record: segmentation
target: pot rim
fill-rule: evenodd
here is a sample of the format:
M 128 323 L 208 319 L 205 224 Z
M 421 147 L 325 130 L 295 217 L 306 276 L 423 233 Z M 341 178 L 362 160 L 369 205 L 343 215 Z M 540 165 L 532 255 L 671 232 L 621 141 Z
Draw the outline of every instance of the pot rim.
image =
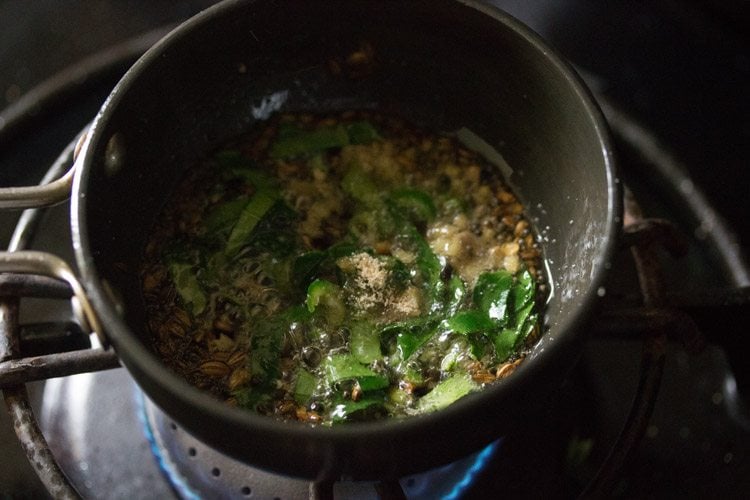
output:
M 246 2 L 242 0 L 228 0 L 208 8 L 177 27 L 148 50 L 127 72 L 108 97 L 91 125 L 86 143 L 79 158 L 71 198 L 71 226 L 75 258 L 81 273 L 83 284 L 106 328 L 108 337 L 125 366 L 131 371 L 136 370 L 157 381 L 184 404 L 203 412 L 215 415 L 220 420 L 240 426 L 250 426 L 259 432 L 322 442 L 344 443 L 353 439 L 371 439 L 385 433 L 404 436 L 429 428 L 431 424 L 446 421 L 461 422 L 466 415 L 482 411 L 487 400 L 521 395 L 547 363 L 557 356 L 563 345 L 573 343 L 584 333 L 582 328 L 592 313 L 597 301 L 597 291 L 602 284 L 619 237 L 622 218 L 622 203 L 621 188 L 613 155 L 612 141 L 603 114 L 583 81 L 570 64 L 566 61 L 538 35 L 515 18 L 493 6 L 474 0 L 454 0 L 477 10 L 509 28 L 542 55 L 565 79 L 574 91 L 598 138 L 607 179 L 607 223 L 590 284 L 577 311 L 556 327 L 554 348 L 544 349 L 519 366 L 513 376 L 461 399 L 441 411 L 415 417 L 388 419 L 372 422 L 354 422 L 339 427 L 312 426 L 295 422 L 285 422 L 226 405 L 193 386 L 169 370 L 157 356 L 143 344 L 122 319 L 112 298 L 103 285 L 91 250 L 86 213 L 88 201 L 86 193 L 92 169 L 95 164 L 92 151 L 97 150 L 95 146 L 108 138 L 103 136 L 109 116 L 115 112 L 122 97 L 144 69 L 158 63 L 162 52 L 224 12 Z

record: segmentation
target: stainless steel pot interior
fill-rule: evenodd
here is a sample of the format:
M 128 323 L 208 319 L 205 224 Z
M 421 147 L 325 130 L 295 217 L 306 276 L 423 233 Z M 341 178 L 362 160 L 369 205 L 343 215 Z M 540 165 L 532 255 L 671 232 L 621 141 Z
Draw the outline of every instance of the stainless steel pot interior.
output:
M 343 475 L 357 478 L 396 477 L 453 460 L 508 431 L 526 412 L 543 405 L 544 394 L 559 383 L 573 361 L 617 234 L 620 198 L 607 133 L 597 106 L 571 70 L 531 32 L 506 15 L 477 2 L 436 1 L 386 2 L 355 0 L 316 2 L 228 1 L 208 10 L 177 29 L 147 53 L 125 76 L 96 117 L 74 186 L 72 217 L 76 257 L 85 285 L 119 356 L 148 396 L 185 428 L 216 448 L 254 465 L 291 475 L 317 478 Z M 282 423 L 223 406 L 169 372 L 151 351 L 140 291 L 138 267 L 148 229 L 183 171 L 225 140 L 263 120 L 274 109 L 335 110 L 376 106 L 400 114 L 416 123 L 447 131 L 468 128 L 497 150 L 513 170 L 510 182 L 518 189 L 541 233 L 555 289 L 547 310 L 549 330 L 520 370 L 506 381 L 435 414 L 418 418 L 320 429 Z M 374 49 L 374 63 L 363 70 L 347 70 L 346 57 L 365 43 Z M 332 72 L 330 60 L 344 61 L 343 72 Z

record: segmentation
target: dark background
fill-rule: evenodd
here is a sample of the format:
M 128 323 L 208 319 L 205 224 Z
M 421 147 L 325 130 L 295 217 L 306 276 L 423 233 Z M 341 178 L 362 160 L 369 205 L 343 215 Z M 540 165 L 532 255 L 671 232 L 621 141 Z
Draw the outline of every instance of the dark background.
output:
M 746 33 L 750 20 L 749 2 L 737 0 L 655 0 L 646 2 L 578 0 L 511 0 L 490 2 L 506 9 L 534 28 L 576 66 L 599 95 L 605 96 L 647 128 L 689 169 L 694 181 L 735 231 L 746 256 L 750 247 L 750 179 L 748 159 L 750 152 L 750 42 Z M 165 24 L 177 22 L 215 2 L 208 0 L 171 1 L 43 0 L 0 0 L 0 109 L 12 109 L 13 104 L 47 78 L 103 48 Z M 0 418 L 0 495 L 34 494 L 39 487 L 24 460 L 4 414 Z M 0 185 L 12 185 L 29 178 L 39 179 L 52 159 L 40 148 L 27 148 L 19 152 L 0 141 Z M 0 243 L 6 244 L 16 215 L 0 215 Z M 84 103 L 94 111 L 106 96 L 93 92 Z M 58 141 L 60 150 L 72 138 L 62 135 L 51 140 Z M 76 131 L 85 125 L 88 118 L 76 124 Z M 0 110 L 0 131 L 5 122 Z
M 747 27 L 750 23 L 750 2 L 739 0 L 654 0 L 649 2 L 576 0 L 497 0 L 489 2 L 504 8 L 534 28 L 589 77 L 588 82 L 654 132 L 691 171 L 695 179 L 723 215 L 735 226 L 745 250 L 750 246 L 750 225 L 743 220 L 750 212 L 750 178 L 747 174 L 750 149 L 750 42 Z M 44 79 L 97 50 L 149 29 L 184 19 L 211 4 L 212 0 L 169 1 L 45 0 L 0 0 L 0 109 L 12 103 Z M 18 173 L 31 168 L 44 172 L 32 156 L 1 167 L 0 184 L 17 183 Z

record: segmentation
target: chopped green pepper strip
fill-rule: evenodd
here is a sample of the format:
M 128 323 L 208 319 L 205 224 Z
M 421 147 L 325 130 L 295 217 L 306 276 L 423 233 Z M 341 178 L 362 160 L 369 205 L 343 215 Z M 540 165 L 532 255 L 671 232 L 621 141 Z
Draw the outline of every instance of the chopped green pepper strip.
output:
M 275 184 L 272 178 L 267 174 L 259 169 L 255 161 L 243 155 L 240 151 L 234 150 L 223 150 L 216 153 L 214 157 L 222 170 L 222 178 L 226 180 L 233 179 L 240 179 L 253 185 L 257 190 L 261 190 L 273 188 Z
M 377 330 L 372 323 L 365 321 L 362 321 L 351 324 L 351 334 L 349 342 L 351 352 L 358 361 L 362 363 L 368 364 L 383 358 L 381 350 L 380 338 Z
M 344 176 L 341 181 L 341 186 L 344 191 L 356 201 L 363 204 L 368 207 L 372 206 L 379 203 L 380 192 L 377 186 L 373 180 L 357 166 L 352 166 Z
M 303 368 L 300 367 L 297 372 L 294 393 L 295 401 L 299 404 L 304 404 L 311 399 L 317 388 L 318 378 L 311 373 Z
M 359 121 L 348 124 L 346 128 L 351 144 L 359 145 L 368 144 L 376 140 L 380 139 L 380 135 L 376 128 L 369 122 L 365 121 Z
M 374 411 L 378 411 L 382 412 L 385 401 L 385 396 L 380 390 L 374 393 L 367 394 L 359 400 L 355 401 L 350 399 L 338 398 L 334 401 L 334 407 L 330 414 L 333 424 L 339 424 L 348 421 L 356 420 L 361 417 L 364 419 L 365 414 Z
M 308 155 L 313 155 L 329 149 L 342 147 L 349 144 L 349 135 L 346 129 L 343 125 L 339 125 L 332 127 L 322 127 L 311 130 L 305 130 L 290 128 L 271 145 L 270 152 L 271 157 L 283 159 L 291 158 Z
M 247 167 L 231 169 L 234 176 L 242 179 L 253 186 L 258 191 L 276 191 L 278 188 L 274 180 L 265 173 L 256 169 L 254 165 L 251 162 Z
M 471 378 L 468 374 L 462 373 L 456 373 L 439 383 L 428 393 L 419 400 L 417 406 L 421 412 L 433 412 L 445 408 L 457 400 L 475 390 L 479 387 Z
M 436 215 L 437 211 L 431 197 L 423 191 L 410 188 L 405 188 L 392 191 L 389 195 L 390 198 L 399 209 L 403 211 L 412 222 L 417 223 L 425 223 L 433 219 Z
M 306 306 L 310 312 L 315 312 L 316 309 L 322 301 L 324 305 L 331 300 L 339 301 L 340 288 L 335 284 L 325 280 L 316 279 L 308 287 L 306 301 Z
M 337 285 L 326 280 L 316 279 L 308 286 L 306 301 L 305 302 L 308 310 L 312 313 L 321 310 L 329 326 L 336 326 L 341 324 L 344 320 L 346 316 L 346 312 L 341 293 L 341 288 Z
M 264 216 L 275 203 L 279 197 L 278 192 L 270 190 L 258 190 L 241 212 L 239 219 L 233 228 L 228 239 L 225 251 L 228 255 L 233 256 L 247 243 L 254 229 Z
M 361 363 L 352 354 L 336 354 L 327 356 L 325 368 L 326 379 L 329 386 L 334 387 L 339 383 L 350 380 L 356 381 L 363 392 L 387 388 L 390 382 L 386 376 L 380 375 Z

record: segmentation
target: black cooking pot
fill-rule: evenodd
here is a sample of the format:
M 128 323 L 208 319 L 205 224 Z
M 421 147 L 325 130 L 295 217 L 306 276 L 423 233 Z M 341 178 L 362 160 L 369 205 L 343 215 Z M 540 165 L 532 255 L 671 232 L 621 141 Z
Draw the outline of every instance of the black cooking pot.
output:
M 476 1 L 420 0 L 405 2 L 350 0 L 231 1 L 209 8 L 175 30 L 145 54 L 117 85 L 94 121 L 77 161 L 72 200 L 72 227 L 76 258 L 84 285 L 113 348 L 145 393 L 181 426 L 211 446 L 249 464 L 286 474 L 317 479 L 345 477 L 357 479 L 394 478 L 452 461 L 511 431 L 515 424 L 543 406 L 551 390 L 558 386 L 575 360 L 619 230 L 621 197 L 606 128 L 598 107 L 573 71 L 532 32 L 505 14 Z M 521 197 L 540 234 L 554 290 L 546 310 L 547 331 L 514 375 L 441 411 L 424 416 L 324 428 L 276 420 L 229 407 L 193 387 L 165 367 L 151 347 L 138 272 L 149 229 L 182 173 L 215 147 L 279 110 L 326 111 L 376 107 L 441 131 L 471 130 L 474 144 L 499 164 Z M 368 57 L 350 57 L 354 52 L 366 53 Z

